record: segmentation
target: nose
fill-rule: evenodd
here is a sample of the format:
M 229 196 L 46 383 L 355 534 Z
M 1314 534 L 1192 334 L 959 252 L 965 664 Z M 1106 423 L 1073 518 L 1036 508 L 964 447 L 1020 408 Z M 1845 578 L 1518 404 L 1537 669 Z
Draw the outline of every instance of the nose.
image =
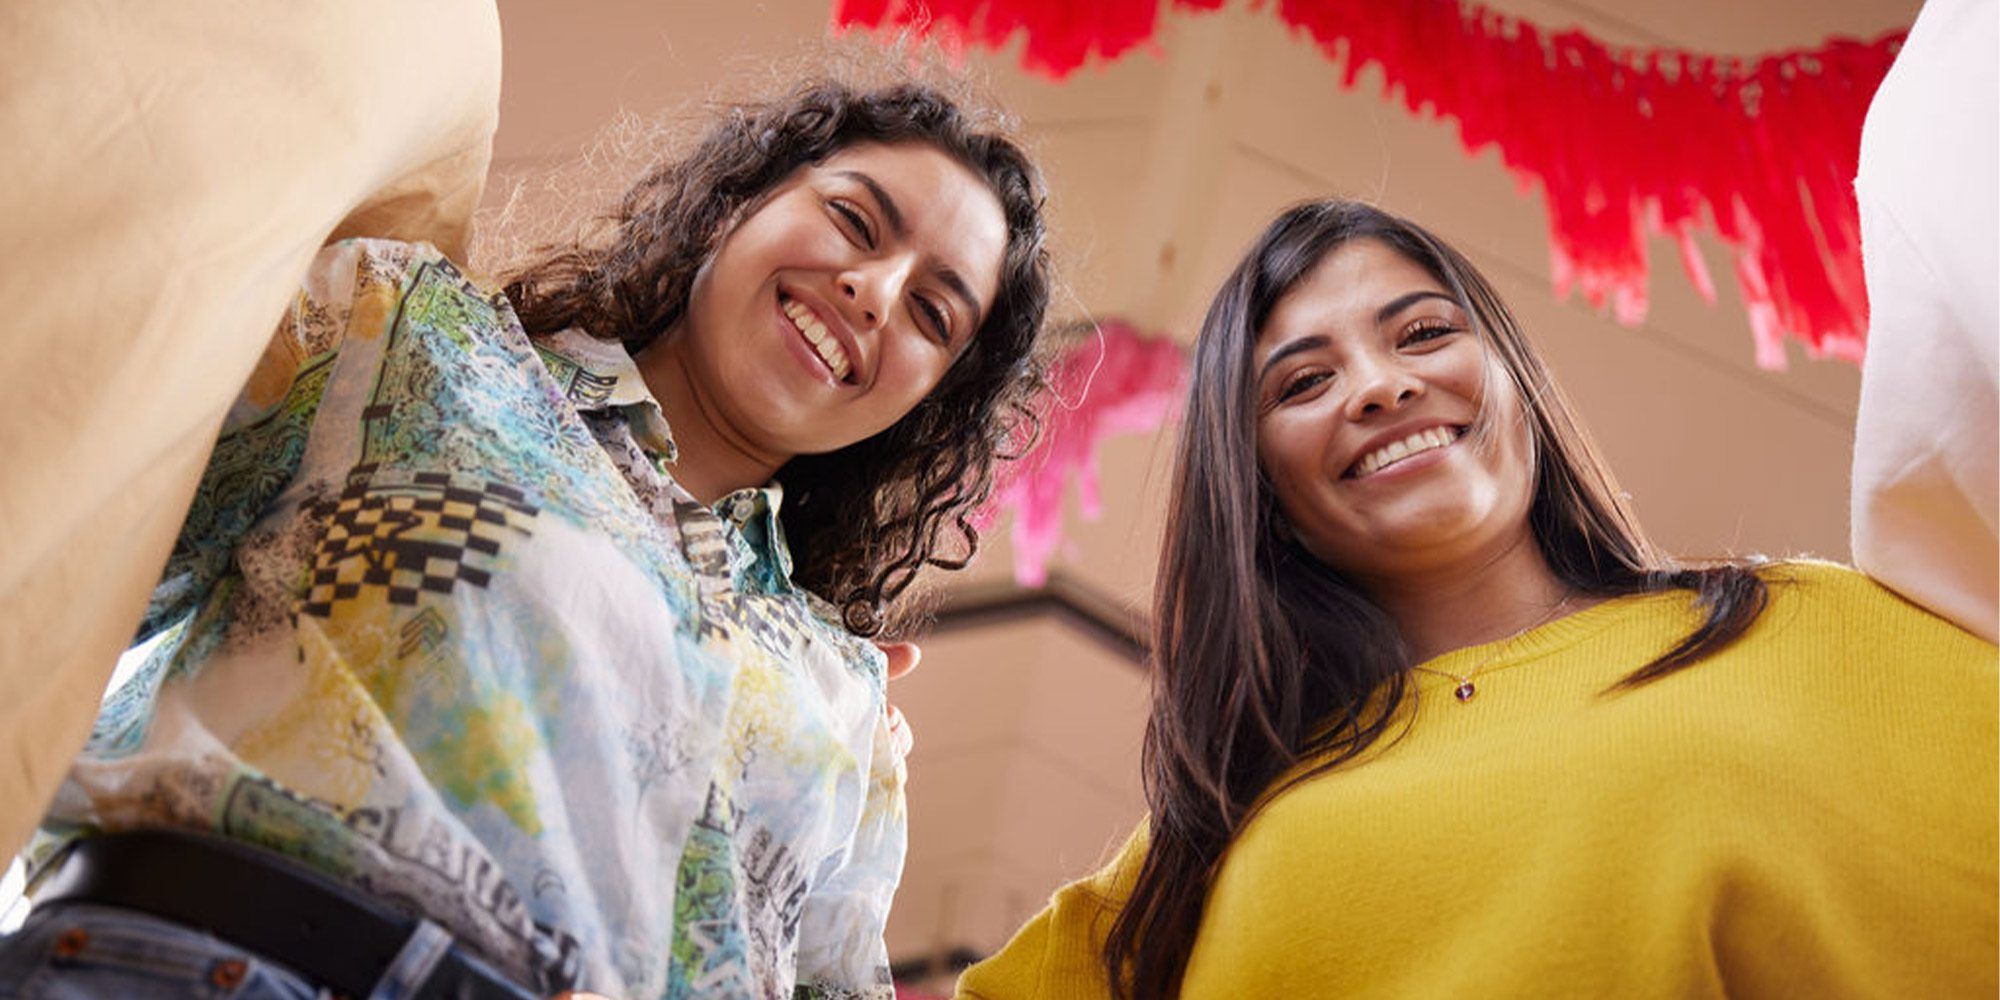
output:
M 1359 360 L 1350 364 L 1348 374 L 1353 388 L 1346 404 L 1347 415 L 1350 420 L 1361 420 L 1387 412 L 1394 412 L 1422 396 L 1426 386 L 1421 378 L 1393 358 Z
M 866 280 L 861 276 L 851 272 L 840 277 L 838 286 L 846 303 L 861 321 L 860 325 L 870 328 L 879 325 L 880 310 L 874 303 L 875 296 L 864 295 Z
M 848 312 L 850 322 L 863 329 L 881 328 L 891 314 L 911 269 L 910 263 L 897 258 L 879 258 L 872 261 L 851 267 L 841 272 L 836 280 L 842 307 Z

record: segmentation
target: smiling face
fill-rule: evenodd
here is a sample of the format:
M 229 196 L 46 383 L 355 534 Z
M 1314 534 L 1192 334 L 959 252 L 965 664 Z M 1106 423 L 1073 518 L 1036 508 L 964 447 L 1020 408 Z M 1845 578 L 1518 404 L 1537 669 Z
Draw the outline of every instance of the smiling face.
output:
M 1465 310 L 1427 269 L 1375 239 L 1347 241 L 1326 256 L 1279 300 L 1258 334 L 1253 360 L 1258 411 L 1256 434 L 1259 465 L 1272 484 L 1278 504 L 1308 550 L 1333 568 L 1360 581 L 1389 580 L 1477 566 L 1528 537 L 1534 473 L 1530 434 L 1517 393 L 1470 326 Z M 1467 433 L 1483 422 L 1485 433 Z
M 693 414 L 733 447 L 776 466 L 794 455 L 833 452 L 894 425 L 933 389 L 975 336 L 996 294 L 1008 234 L 999 201 L 985 183 L 960 163 L 930 146 L 868 144 L 849 147 L 792 175 L 728 233 L 692 285 L 686 314 L 658 346 L 679 368 L 676 388 L 695 398 L 662 401 L 679 427 Z

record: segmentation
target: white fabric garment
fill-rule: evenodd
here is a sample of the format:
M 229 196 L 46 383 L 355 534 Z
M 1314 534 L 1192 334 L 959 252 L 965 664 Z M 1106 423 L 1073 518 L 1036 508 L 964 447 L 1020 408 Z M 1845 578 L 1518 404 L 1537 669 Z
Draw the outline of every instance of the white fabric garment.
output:
M 2000 288 L 2000 121 L 2000 70 L 2000 5 L 1991 0 L 1933 0 L 1926 4 L 1869 111 L 1863 133 L 1857 184 L 1871 322 L 1858 417 L 1852 491 L 1852 550 L 1857 565 L 1899 593 L 1991 641 L 2000 634 L 2000 543 L 1996 543 L 1996 451 L 2000 437 L 1997 292 Z

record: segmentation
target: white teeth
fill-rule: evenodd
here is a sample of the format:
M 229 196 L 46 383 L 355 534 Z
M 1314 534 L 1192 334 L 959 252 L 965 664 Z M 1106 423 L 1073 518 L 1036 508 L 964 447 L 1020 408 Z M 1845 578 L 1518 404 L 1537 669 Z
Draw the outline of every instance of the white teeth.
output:
M 851 368 L 851 364 L 838 338 L 834 337 L 809 309 L 796 301 L 786 299 L 781 307 L 833 372 L 836 378 L 845 380 Z
M 1356 466 L 1356 477 L 1365 477 L 1387 466 L 1419 453 L 1450 445 L 1458 438 L 1452 429 L 1444 427 L 1436 427 L 1418 432 L 1379 448 L 1365 456 Z

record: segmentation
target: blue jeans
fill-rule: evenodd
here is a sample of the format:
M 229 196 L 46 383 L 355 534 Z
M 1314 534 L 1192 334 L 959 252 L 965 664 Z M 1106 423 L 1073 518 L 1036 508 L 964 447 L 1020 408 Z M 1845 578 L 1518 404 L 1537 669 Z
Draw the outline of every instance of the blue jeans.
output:
M 132 910 L 86 904 L 62 904 L 34 909 L 18 932 L 0 939 L 0 1000 L 82 1000 L 86 998 L 117 998 L 121 1000 L 177 1000 L 195 998 L 222 1000 L 324 1000 L 332 996 L 285 966 L 190 927 Z M 450 937 L 427 921 L 366 1000 L 400 1000 L 413 995 L 450 942 Z
M 291 970 L 193 929 L 134 911 L 91 905 L 65 905 L 35 909 L 16 933 L 0 939 L 0 998 L 7 1000 L 70 1000 L 74 998 L 129 998 L 133 1000 L 165 1000 L 169 998 L 226 998 L 233 1000 L 314 1000 L 323 994 Z

